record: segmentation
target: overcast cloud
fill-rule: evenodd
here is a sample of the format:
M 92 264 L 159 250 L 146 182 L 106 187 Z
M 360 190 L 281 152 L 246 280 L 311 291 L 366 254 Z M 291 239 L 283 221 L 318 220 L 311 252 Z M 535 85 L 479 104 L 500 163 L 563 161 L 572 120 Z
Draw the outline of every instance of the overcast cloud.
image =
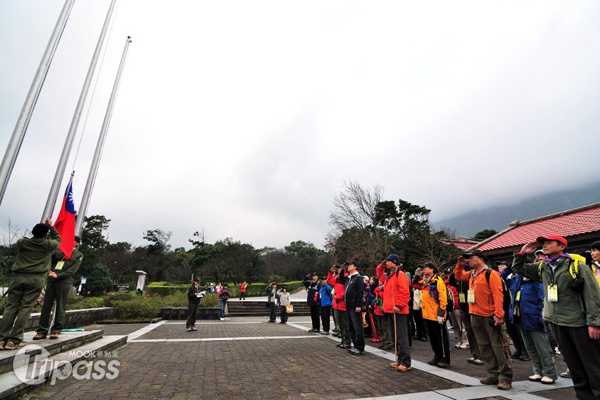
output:
M 595 152 L 600 124 L 600 3 L 593 1 L 460 2 L 252 1 L 229 2 L 120 0 L 75 167 L 75 200 L 78 207 L 126 36 L 133 39 L 88 215 L 101 214 L 111 219 L 110 240 L 143 244 L 143 231 L 156 228 L 173 232 L 172 245 L 184 247 L 194 231 L 204 229 L 208 242 L 230 237 L 259 246 L 281 247 L 296 239 L 323 245 L 333 198 L 347 180 L 384 187 L 386 199 L 402 199 L 432 208 L 435 221 L 473 209 L 517 201 L 530 196 L 598 181 L 600 158 Z M 64 141 L 110 0 L 77 0 L 33 116 L 0 211 L 1 225 L 9 219 L 22 227 L 31 227 L 41 216 Z M 5 0 L 0 3 L 0 150 L 3 155 L 31 82 L 64 2 L 60 0 Z

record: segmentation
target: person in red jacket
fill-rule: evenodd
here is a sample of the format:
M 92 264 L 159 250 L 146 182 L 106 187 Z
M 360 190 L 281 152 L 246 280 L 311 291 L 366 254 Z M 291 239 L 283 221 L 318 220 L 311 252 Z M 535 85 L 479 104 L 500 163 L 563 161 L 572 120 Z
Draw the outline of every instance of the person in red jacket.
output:
M 377 266 L 376 270 L 379 281 L 384 282 L 383 303 L 383 308 L 390 322 L 391 340 L 395 342 L 397 356 L 397 360 L 389 365 L 396 369 L 402 373 L 411 369 L 411 361 L 409 339 L 408 322 L 410 291 L 408 279 L 405 273 L 399 270 L 400 260 L 396 254 L 390 254 L 382 263 Z
M 334 304 L 336 305 L 338 312 L 339 326 L 341 342 L 335 346 L 344 349 L 349 349 L 352 347 L 351 342 L 349 322 L 346 310 L 346 307 L 344 299 L 345 293 L 345 286 L 348 275 L 347 265 L 345 262 L 340 269 L 337 275 L 334 290 Z
M 332 307 L 333 313 L 334 324 L 334 328 L 332 331 L 332 336 L 337 337 L 341 337 L 338 326 L 339 326 L 339 313 L 337 304 L 334 298 Z M 338 273 L 341 268 L 337 265 L 333 265 L 330 271 L 327 275 L 327 284 L 331 286 L 334 289 L 332 293 L 335 297 L 335 288 L 336 280 Z

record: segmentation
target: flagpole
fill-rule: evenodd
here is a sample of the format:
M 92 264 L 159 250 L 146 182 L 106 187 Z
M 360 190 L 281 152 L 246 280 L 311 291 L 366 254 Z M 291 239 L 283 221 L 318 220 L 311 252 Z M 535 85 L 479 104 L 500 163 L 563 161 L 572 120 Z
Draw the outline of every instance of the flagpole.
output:
M 126 58 L 131 38 L 128 36 L 125 43 L 122 56 L 117 74 L 101 130 L 92 162 L 84 191 L 80 208 L 77 216 L 76 223 L 75 234 L 81 236 L 82 227 L 84 222 L 92 191 L 94 186 L 106 136 L 110 123 L 118 89 Z
M 89 90 L 105 38 L 115 6 L 117 0 L 112 0 L 93 55 L 83 87 L 73 117 L 57 168 L 41 219 L 42 222 L 47 218 L 51 218 L 56 201 L 72 147 L 77 129 L 80 121 L 82 112 Z
M 2 201 L 11 175 L 28 127 L 33 112 L 56 50 L 59 43 L 75 0 L 66 0 L 60 15 L 45 51 L 21 111 L 0 167 L 0 205 Z

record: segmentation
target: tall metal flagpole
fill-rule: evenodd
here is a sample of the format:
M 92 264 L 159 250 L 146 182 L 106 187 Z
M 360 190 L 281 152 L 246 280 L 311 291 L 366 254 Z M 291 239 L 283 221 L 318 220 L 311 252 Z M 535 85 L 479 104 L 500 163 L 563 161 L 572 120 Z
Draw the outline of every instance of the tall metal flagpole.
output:
M 124 48 L 122 56 L 117 74 L 103 123 L 94 155 L 85 187 L 81 204 L 78 212 L 75 231 L 77 235 L 81 235 L 82 228 L 92 191 L 94 186 L 106 136 L 110 123 L 120 80 L 124 66 L 131 38 L 128 35 Z
M 104 40 L 108 29 L 115 5 L 117 0 L 112 0 L 94 53 L 87 74 L 73 117 L 57 168 L 42 216 L 41 221 L 52 216 L 53 211 L 59 191 L 59 188 L 63 178 L 76 133 L 81 117 L 82 112 L 101 51 Z
M 20 114 L 0 167 L 0 205 L 2 201 L 19 152 L 24 139 L 25 134 L 44 82 L 57 47 L 62 35 L 75 0 L 66 0 L 39 66 Z

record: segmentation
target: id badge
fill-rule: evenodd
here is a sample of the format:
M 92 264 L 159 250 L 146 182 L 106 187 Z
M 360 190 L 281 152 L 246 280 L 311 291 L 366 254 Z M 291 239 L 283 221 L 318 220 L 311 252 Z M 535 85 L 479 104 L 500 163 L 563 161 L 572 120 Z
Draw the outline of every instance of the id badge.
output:
M 466 301 L 465 297 L 465 293 L 459 293 L 459 302 L 461 303 L 465 303 Z
M 520 301 L 521 290 L 520 292 L 519 290 L 516 294 L 515 301 L 518 302 Z
M 558 290 L 556 285 L 549 285 L 548 288 L 548 301 L 551 302 L 558 302 Z
M 63 267 L 65 263 L 63 262 L 65 261 L 61 261 L 57 262 L 57 263 L 54 269 L 54 270 L 58 270 L 58 271 L 62 270 Z
M 475 302 L 475 296 L 474 291 L 473 289 L 469 289 L 467 295 L 467 303 L 472 304 L 476 303 Z

